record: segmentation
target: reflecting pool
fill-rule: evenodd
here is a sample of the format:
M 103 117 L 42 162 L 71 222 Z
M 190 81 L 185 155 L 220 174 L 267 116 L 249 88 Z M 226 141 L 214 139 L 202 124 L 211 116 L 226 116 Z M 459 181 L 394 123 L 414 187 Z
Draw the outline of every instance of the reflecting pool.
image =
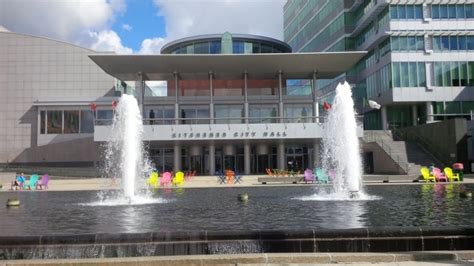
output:
M 155 191 L 152 202 L 138 205 L 121 205 L 99 204 L 105 200 L 94 191 L 62 192 L 10 192 L 0 193 L 0 200 L 3 204 L 0 208 L 0 235 L 35 235 L 58 234 L 115 233 L 132 233 L 156 231 L 238 230 L 271 230 L 323 228 L 328 229 L 339 229 L 381 226 L 423 226 L 474 225 L 474 200 L 470 198 L 460 198 L 459 193 L 461 186 L 474 191 L 474 185 L 454 184 L 427 184 L 423 185 L 372 185 L 365 188 L 369 198 L 352 201 L 336 200 L 325 200 L 320 197 L 329 191 L 328 186 L 263 187 L 238 188 L 234 187 L 200 189 L 166 189 Z M 7 208 L 4 203 L 11 197 L 18 197 L 23 204 L 18 208 Z M 246 192 L 249 196 L 249 201 L 245 203 L 238 201 L 238 194 Z

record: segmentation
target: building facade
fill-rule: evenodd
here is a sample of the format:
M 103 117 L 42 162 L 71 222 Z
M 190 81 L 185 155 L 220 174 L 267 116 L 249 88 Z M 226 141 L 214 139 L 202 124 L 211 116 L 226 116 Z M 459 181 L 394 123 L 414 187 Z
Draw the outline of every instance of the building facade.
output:
M 108 75 L 89 59 L 89 55 L 97 52 L 59 41 L 9 32 L 0 32 L 0 164 L 11 164 L 87 166 L 92 165 L 100 159 L 98 143 L 93 142 L 94 125 L 93 120 L 93 113 L 88 105 L 92 102 L 98 102 L 98 110 L 111 109 L 110 100 L 106 96 L 113 96 L 115 83 L 114 78 Z
M 462 117 L 472 120 L 474 108 L 474 8 L 472 1 L 438 1 L 416 0 L 412 1 L 372 0 L 359 1 L 349 0 L 289 0 L 284 7 L 284 40 L 292 47 L 294 52 L 368 51 L 367 55 L 350 70 L 335 80 L 346 79 L 353 85 L 353 93 L 359 113 L 364 114 L 364 129 L 383 129 L 410 126 L 451 117 Z M 333 80 L 319 80 L 320 99 L 330 101 L 333 94 L 334 84 Z M 374 100 L 383 107 L 379 110 L 371 110 L 365 106 L 368 99 Z
M 145 140 L 148 144 L 149 157 L 159 171 L 175 169 L 194 170 L 199 174 L 213 174 L 228 169 L 245 174 L 265 173 L 266 168 L 301 171 L 319 162 L 320 140 L 323 135 L 318 103 L 314 85 L 318 78 L 333 78 L 351 67 L 355 61 L 363 56 L 365 52 L 327 54 L 321 53 L 293 54 L 290 47 L 281 41 L 260 36 L 225 33 L 221 35 L 195 36 L 176 41 L 164 46 L 161 55 L 140 56 L 90 55 L 91 59 L 106 72 L 121 81 L 123 92 L 134 93 L 139 100 L 145 120 Z M 109 125 L 95 125 L 95 141 L 106 141 L 111 129 Z
M 231 169 L 243 174 L 264 173 L 266 168 L 300 170 L 318 163 L 320 140 L 323 135 L 315 84 L 318 78 L 327 79 L 333 78 L 350 69 L 366 53 L 358 52 L 292 54 L 289 45 L 277 40 L 260 36 L 233 34 L 195 36 L 176 41 L 164 46 L 161 55 L 116 55 L 112 53 L 100 53 L 60 41 L 8 32 L 0 32 L 0 70 L 1 113 L 0 164 L 56 166 L 95 166 L 100 164 L 103 145 L 110 137 L 111 124 L 114 113 L 113 107 L 123 93 L 132 94 L 138 99 L 144 120 L 144 135 L 150 158 L 158 170 L 194 170 L 200 175 Z

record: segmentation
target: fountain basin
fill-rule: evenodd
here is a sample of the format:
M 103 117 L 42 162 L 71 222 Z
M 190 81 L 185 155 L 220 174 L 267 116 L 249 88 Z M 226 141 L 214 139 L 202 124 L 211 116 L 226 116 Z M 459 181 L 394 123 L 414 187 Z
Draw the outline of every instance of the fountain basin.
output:
M 225 231 L 167 232 L 102 234 L 31 236 L 25 237 L 0 237 L 0 259 L 41 259 L 80 258 L 127 257 L 146 256 L 194 255 L 215 254 L 268 253 L 335 252 L 395 252 L 449 250 L 473 250 L 474 227 L 411 227 L 407 228 L 395 227 L 381 227 L 379 228 L 370 228 L 327 230 L 316 229 L 275 231 Z
M 155 196 L 156 202 L 133 205 L 105 205 L 93 191 L 24 193 L 6 192 L 0 193 L 0 200 L 5 200 L 15 194 L 23 204 L 20 208 L 12 209 L 5 206 L 0 210 L 0 258 L 7 259 L 36 258 L 84 258 L 198 254 L 285 252 L 344 252 L 440 250 L 472 249 L 474 226 L 474 205 L 472 199 L 459 197 L 461 189 L 473 190 L 474 186 L 469 184 L 447 184 L 378 185 L 365 187 L 365 191 L 371 198 L 365 199 L 329 198 L 328 186 L 288 187 L 263 187 L 195 189 L 162 189 Z M 235 198 L 246 192 L 251 200 L 248 204 L 243 204 Z

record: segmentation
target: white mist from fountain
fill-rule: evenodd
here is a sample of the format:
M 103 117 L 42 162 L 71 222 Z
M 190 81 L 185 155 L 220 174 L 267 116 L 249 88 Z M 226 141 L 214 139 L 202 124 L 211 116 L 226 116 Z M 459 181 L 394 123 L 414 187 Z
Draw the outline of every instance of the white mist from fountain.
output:
M 378 199 L 378 197 L 366 195 L 363 191 L 362 182 L 362 164 L 359 146 L 359 140 L 357 136 L 357 128 L 356 115 L 350 85 L 346 82 L 338 84 L 336 90 L 336 94 L 332 106 L 328 111 L 325 117 L 323 126 L 322 153 L 321 167 L 326 171 L 332 180 L 333 188 L 329 193 L 322 191 L 318 194 L 297 198 L 301 200 L 335 201 L 358 200 L 371 200 Z
M 333 185 L 334 193 L 357 193 L 361 192 L 362 166 L 359 145 L 359 141 L 357 135 L 357 126 L 351 89 L 348 82 L 337 84 L 336 93 L 332 106 L 329 110 L 324 122 L 323 130 L 324 134 L 322 142 L 323 149 L 322 164 L 323 169 L 327 169 L 328 173 L 333 176 Z
M 143 129 L 142 118 L 136 98 L 134 96 L 123 94 L 118 103 L 115 110 L 111 132 L 110 140 L 107 144 L 105 157 L 105 174 L 111 178 L 120 178 L 122 185 L 121 196 L 114 198 L 110 198 L 106 195 L 99 195 L 100 201 L 88 205 L 113 206 L 117 205 L 140 204 L 161 203 L 165 201 L 158 198 L 152 198 L 150 193 L 145 190 L 145 177 L 150 171 L 150 164 L 145 152 L 142 135 L 143 135 Z

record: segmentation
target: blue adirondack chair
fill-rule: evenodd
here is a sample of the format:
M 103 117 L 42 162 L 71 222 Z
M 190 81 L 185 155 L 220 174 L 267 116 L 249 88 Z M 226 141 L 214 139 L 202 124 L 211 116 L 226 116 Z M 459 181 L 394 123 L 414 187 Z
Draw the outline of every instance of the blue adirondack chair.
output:
M 329 180 L 329 178 L 328 176 L 323 169 L 319 168 L 315 168 L 314 172 L 315 172 L 319 183 L 325 183 L 327 184 Z
M 30 179 L 27 185 L 25 185 L 25 187 L 31 190 L 37 189 L 36 188 L 36 186 L 39 179 L 39 176 L 35 174 L 34 174 L 32 175 L 31 175 Z

